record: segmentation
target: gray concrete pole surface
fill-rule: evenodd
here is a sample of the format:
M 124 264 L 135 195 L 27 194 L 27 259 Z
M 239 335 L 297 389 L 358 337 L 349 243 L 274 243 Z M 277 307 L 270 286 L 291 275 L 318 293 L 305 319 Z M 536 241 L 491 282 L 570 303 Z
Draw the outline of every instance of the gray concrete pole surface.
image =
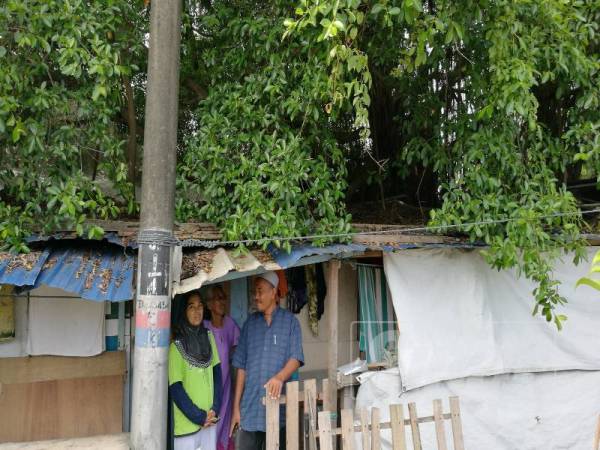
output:
M 152 0 L 151 7 L 148 76 L 146 102 L 142 180 L 141 218 L 139 238 L 135 323 L 135 334 L 130 441 L 134 450 L 158 450 L 166 448 L 167 428 L 168 351 L 170 331 L 172 248 L 175 242 L 173 235 L 177 126 L 178 110 L 180 36 L 181 18 L 181 0 Z

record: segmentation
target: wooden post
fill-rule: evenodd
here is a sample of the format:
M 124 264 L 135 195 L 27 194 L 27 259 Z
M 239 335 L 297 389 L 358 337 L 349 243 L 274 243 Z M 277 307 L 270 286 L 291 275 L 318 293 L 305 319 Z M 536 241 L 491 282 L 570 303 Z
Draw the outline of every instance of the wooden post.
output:
M 390 421 L 392 432 L 393 450 L 406 450 L 406 437 L 405 433 L 404 412 L 403 405 L 399 404 L 390 405 Z
M 330 381 L 329 397 L 327 402 L 330 409 L 331 415 L 330 419 L 334 429 L 337 425 L 337 377 L 338 355 L 339 299 L 339 270 L 341 265 L 339 260 L 330 260 L 328 265 L 327 294 L 327 304 L 326 302 L 329 330 L 328 369 L 328 378 Z M 333 444 L 333 450 L 337 450 L 337 440 L 335 439 Z
M 298 450 L 299 446 L 299 382 L 297 381 L 286 383 L 286 450 Z
M 435 424 L 436 435 L 438 450 L 447 450 L 447 446 L 445 432 L 442 401 L 439 399 L 435 399 L 433 402 L 433 412 Z
M 460 414 L 459 399 L 455 396 L 449 399 L 450 403 L 451 421 L 453 437 L 454 450 L 464 450 L 464 444 L 462 432 L 462 426 Z
M 342 410 L 341 413 L 342 440 L 342 450 L 354 450 L 354 425 L 353 410 Z
M 316 450 L 316 437 L 315 433 L 317 428 L 317 410 L 316 406 L 317 392 L 317 385 L 315 379 L 304 380 L 304 413 L 305 417 L 308 416 L 305 422 L 309 428 L 305 432 L 308 441 L 306 447 L 307 450 Z
M 337 383 L 338 349 L 338 326 L 339 290 L 339 278 L 340 260 L 330 260 L 328 266 L 327 291 L 327 309 L 326 313 L 328 317 L 329 332 L 328 373 L 328 379 L 333 383 Z M 337 403 L 337 385 L 336 389 L 332 389 L 330 393 L 331 395 L 335 394 L 335 403 Z M 333 397 L 329 404 L 334 404 Z M 336 411 L 335 407 L 332 411 Z
M 330 415 L 330 411 L 323 411 L 318 414 L 319 439 L 320 443 L 320 450 L 332 450 L 332 435 Z
M 279 403 L 279 399 L 274 399 L 267 395 L 266 398 L 266 450 L 279 450 L 279 435 L 280 431 L 279 424 L 279 414 L 280 410 Z
M 410 423 L 414 450 L 422 450 L 422 446 L 420 437 L 420 433 L 416 408 L 416 403 L 409 403 L 408 406 Z
M 362 441 L 362 450 L 370 450 L 369 427 L 369 422 L 368 413 L 366 409 L 361 409 L 360 413 Z

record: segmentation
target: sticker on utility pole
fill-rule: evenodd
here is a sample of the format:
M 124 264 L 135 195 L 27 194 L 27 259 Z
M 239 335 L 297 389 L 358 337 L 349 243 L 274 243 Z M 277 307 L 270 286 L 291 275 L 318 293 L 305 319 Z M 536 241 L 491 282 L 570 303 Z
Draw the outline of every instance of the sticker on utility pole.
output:
M 137 295 L 156 296 L 163 296 L 168 295 L 169 281 L 169 257 L 170 247 L 153 244 L 140 246 L 140 267 L 139 271 L 140 281 L 140 290 Z
M 170 300 L 168 296 L 143 296 L 138 296 L 136 307 L 136 320 L 135 343 L 136 347 L 145 347 L 149 348 L 166 347 L 169 345 L 170 335 Z

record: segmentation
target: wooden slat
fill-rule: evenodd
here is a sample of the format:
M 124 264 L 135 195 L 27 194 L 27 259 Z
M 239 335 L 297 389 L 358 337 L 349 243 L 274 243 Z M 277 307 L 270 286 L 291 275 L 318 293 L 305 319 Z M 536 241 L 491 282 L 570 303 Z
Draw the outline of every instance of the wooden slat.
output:
M 295 381 L 286 383 L 286 450 L 298 450 L 299 446 L 299 397 L 298 399 L 299 391 L 299 382 Z
M 409 415 L 409 419 L 410 423 L 414 450 L 422 450 L 422 446 L 420 437 L 420 433 L 419 429 L 417 412 L 415 403 L 409 403 L 408 405 Z
M 462 424 L 460 414 L 459 399 L 455 396 L 450 398 L 450 405 L 451 421 L 453 438 L 454 450 L 464 450 L 464 443 L 462 431 Z
M 371 421 L 371 450 L 381 450 L 380 424 L 380 413 L 379 408 L 373 407 L 371 413 L 372 414 Z
M 316 403 L 317 391 L 317 385 L 315 379 L 304 380 L 304 411 L 305 415 L 308 415 L 308 420 L 307 427 L 308 425 L 307 435 L 308 441 L 307 450 L 316 450 L 316 445 L 317 415 Z
M 362 450 L 370 450 L 369 427 L 369 422 L 368 411 L 365 409 L 360 409 L 360 419 L 361 423 L 360 425 L 360 429 L 362 441 Z
M 7 358 L 0 358 L 0 384 L 27 383 L 82 378 L 101 377 L 122 375 L 126 372 L 125 357 L 125 352 L 121 351 L 105 352 L 97 356 L 84 358 L 80 357 L 40 356 Z
M 392 433 L 393 450 L 407 450 L 406 445 L 405 427 L 404 416 L 404 410 L 403 405 L 399 404 L 390 405 L 390 422 Z
M 443 410 L 442 401 L 439 399 L 435 399 L 433 402 L 433 410 L 435 425 L 436 435 L 438 450 L 447 450 L 447 445 L 445 431 L 443 415 Z
M 332 450 L 332 435 L 331 428 L 330 411 L 323 411 L 318 414 L 319 442 L 320 440 L 320 450 Z
M 267 396 L 266 399 L 266 450 L 279 450 L 279 413 L 280 411 L 278 399 L 274 399 Z
M 354 436 L 353 411 L 345 409 L 341 411 L 342 445 L 342 450 L 354 450 Z

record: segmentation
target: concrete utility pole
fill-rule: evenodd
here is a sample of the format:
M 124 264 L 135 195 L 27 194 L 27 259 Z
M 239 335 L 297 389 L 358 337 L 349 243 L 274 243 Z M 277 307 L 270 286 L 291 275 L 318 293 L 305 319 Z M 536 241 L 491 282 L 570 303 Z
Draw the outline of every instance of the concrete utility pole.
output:
M 134 450 L 158 450 L 166 448 L 167 428 L 168 351 L 170 331 L 171 275 L 172 248 L 175 242 L 173 235 L 178 105 L 181 4 L 181 0 L 156 0 L 151 3 L 150 34 L 143 159 L 141 217 L 139 237 L 136 307 L 136 323 L 133 370 L 133 395 L 131 416 L 131 445 Z

